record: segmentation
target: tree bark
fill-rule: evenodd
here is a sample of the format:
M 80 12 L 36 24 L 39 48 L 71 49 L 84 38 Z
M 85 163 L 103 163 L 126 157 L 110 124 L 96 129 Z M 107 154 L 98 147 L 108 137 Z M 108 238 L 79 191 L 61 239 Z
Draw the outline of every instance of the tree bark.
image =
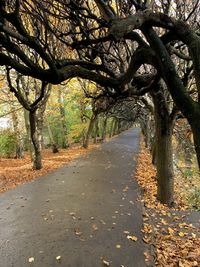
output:
M 108 120 L 107 116 L 106 116 L 103 122 L 102 135 L 102 140 L 105 140 L 106 136 L 107 122 L 107 118 Z
M 40 144 L 38 137 L 36 126 L 36 111 L 30 111 L 29 114 L 30 125 L 30 129 L 31 137 L 34 149 L 33 167 L 34 169 L 38 170 L 42 168 L 42 160 Z
M 117 135 L 118 134 L 117 129 L 118 124 L 118 120 L 116 117 L 114 120 L 113 134 L 113 135 Z
M 66 114 L 65 110 L 63 97 L 61 88 L 59 86 L 58 97 L 58 101 L 60 105 L 60 109 L 61 123 L 62 140 L 62 148 L 65 149 L 69 147 L 68 136 L 68 131 L 66 123 Z
M 93 127 L 97 117 L 97 115 L 93 113 L 93 114 L 90 120 L 88 128 L 85 139 L 83 145 L 84 148 L 88 148 L 89 144 L 89 140 Z
M 173 122 L 170 117 L 165 99 L 162 93 L 158 92 L 156 95 L 152 93 L 154 103 L 155 121 L 155 127 L 156 149 L 156 157 L 157 179 L 157 197 L 160 202 L 169 206 L 172 206 L 174 201 L 174 178 L 173 165 L 172 142 L 172 136 Z
M 172 60 L 166 48 L 153 29 L 148 29 L 148 34 L 144 33 L 155 52 L 158 58 L 159 70 L 162 74 L 163 78 L 165 81 L 173 99 L 177 106 L 181 111 L 188 121 L 191 126 L 193 132 L 195 149 L 199 168 L 200 169 L 200 125 L 199 121 L 200 111 L 200 103 L 194 101 L 187 91 L 181 79 L 178 75 L 176 69 Z M 199 102 L 200 100 L 200 63 L 199 58 L 200 44 L 200 40 L 198 36 L 194 32 L 189 30 L 185 24 L 180 27 L 181 31 L 179 32 L 182 36 L 184 42 L 188 45 L 190 54 L 192 58 L 194 66 L 194 71 L 198 93 Z
M 18 116 L 15 110 L 14 111 L 12 107 L 12 114 L 13 126 L 16 138 L 16 153 L 15 158 L 20 159 L 22 159 L 24 156 L 24 145 L 22 133 L 19 128 L 19 125 Z
M 25 122 L 26 134 L 26 142 L 28 146 L 28 148 L 30 155 L 31 161 L 33 162 L 34 155 L 33 148 L 32 140 L 31 139 L 30 126 L 29 111 L 24 108 L 24 118 Z
M 195 109 L 194 116 L 191 117 L 189 122 L 191 126 L 193 134 L 194 144 L 197 157 L 198 167 L 199 165 L 199 171 L 200 169 L 200 103 L 199 106 Z
M 97 137 L 99 137 L 99 121 L 97 117 L 95 123 L 95 128 L 94 139 L 93 143 L 96 144 L 97 142 Z
M 114 124 L 114 120 L 113 117 L 110 125 L 109 133 L 109 137 L 110 139 L 113 135 L 113 128 Z
M 56 143 L 53 136 L 51 128 L 49 124 L 47 124 L 48 132 L 49 136 L 52 149 L 53 154 L 54 153 L 58 153 L 59 151 Z

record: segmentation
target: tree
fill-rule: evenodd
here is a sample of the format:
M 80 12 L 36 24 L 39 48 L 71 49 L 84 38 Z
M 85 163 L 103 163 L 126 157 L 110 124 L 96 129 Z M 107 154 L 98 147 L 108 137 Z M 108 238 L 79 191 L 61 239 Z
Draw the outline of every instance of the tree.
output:
M 43 126 L 43 114 L 45 110 L 47 100 L 50 94 L 51 86 L 50 84 L 47 88 L 48 83 L 43 82 L 41 83 L 41 87 L 40 94 L 38 94 L 38 90 L 35 89 L 35 98 L 32 102 L 32 104 L 29 98 L 29 88 L 30 84 L 29 83 L 26 85 L 24 80 L 17 72 L 16 82 L 15 80 L 15 85 L 13 85 L 13 80 L 11 77 L 11 73 L 9 68 L 7 68 L 7 80 L 10 90 L 10 92 L 14 93 L 15 97 L 17 98 L 19 102 L 24 108 L 24 109 L 28 110 L 29 114 L 30 135 L 34 149 L 33 162 L 33 168 L 37 170 L 41 169 L 42 167 L 41 144 L 42 133 L 41 133 Z M 39 109 L 39 116 L 36 115 L 36 113 Z M 40 86 L 36 83 L 35 84 L 36 86 Z
M 48 83 L 57 84 L 73 77 L 79 77 L 93 81 L 101 85 L 98 97 L 102 96 L 110 98 L 126 97 L 132 95 L 135 89 L 131 84 L 135 76 L 150 72 L 153 82 L 158 74 L 163 79 L 176 105 L 187 119 L 191 126 L 193 132 L 196 154 L 200 166 L 200 77 L 200 62 L 199 58 L 200 42 L 198 31 L 199 18 L 198 14 L 199 8 L 198 1 L 190 3 L 186 2 L 179 5 L 180 12 L 173 12 L 179 6 L 171 1 L 149 1 L 149 7 L 146 1 L 139 0 L 133 1 L 126 0 L 116 1 L 90 0 L 82 1 L 75 0 L 67 1 L 42 1 L 37 0 L 27 1 L 11 0 L 7 2 L 1 0 L 0 7 L 0 43 L 2 47 L 0 55 L 0 64 L 10 66 L 24 75 L 29 75 Z M 188 73 L 189 67 L 191 77 L 195 80 L 197 98 L 193 97 L 184 82 L 184 78 Z M 176 59 L 180 59 L 184 62 L 185 66 L 181 71 L 176 67 Z M 63 55 L 56 51 L 58 44 L 66 51 Z M 144 64 L 153 66 L 145 71 Z M 30 51 L 34 51 L 37 57 L 31 57 Z M 67 54 L 73 49 L 73 57 Z M 58 41 L 55 46 L 54 39 Z M 26 25 L 27 20 L 30 26 Z

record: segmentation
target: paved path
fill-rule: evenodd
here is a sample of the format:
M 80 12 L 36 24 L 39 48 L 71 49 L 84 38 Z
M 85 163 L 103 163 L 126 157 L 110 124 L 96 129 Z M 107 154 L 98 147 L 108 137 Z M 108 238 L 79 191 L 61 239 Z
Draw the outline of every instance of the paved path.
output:
M 0 195 L 0 267 L 27 267 L 31 266 L 38 267 L 99 267 L 103 266 L 102 259 L 109 261 L 111 267 L 141 267 L 145 266 L 143 253 L 145 249 L 141 234 L 142 222 L 142 212 L 140 203 L 137 199 L 139 195 L 139 187 L 132 177 L 135 167 L 133 155 L 138 153 L 138 140 L 139 130 L 131 129 L 101 146 L 101 148 L 93 151 L 85 157 L 82 157 L 68 165 L 35 181 L 25 184 Z M 135 235 L 139 239 L 135 242 L 128 240 L 124 231 L 129 231 L 131 235 Z M 27 259 L 34 256 L 34 262 L 30 264 Z M 56 260 L 56 256 L 61 256 L 61 261 Z

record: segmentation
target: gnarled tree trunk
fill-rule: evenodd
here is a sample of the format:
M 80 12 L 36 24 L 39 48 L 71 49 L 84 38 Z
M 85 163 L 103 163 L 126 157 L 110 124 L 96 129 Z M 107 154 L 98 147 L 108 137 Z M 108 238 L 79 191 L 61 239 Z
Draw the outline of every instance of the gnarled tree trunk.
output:
M 174 199 L 174 179 L 173 164 L 172 141 L 172 137 L 173 121 L 170 116 L 166 102 L 164 96 L 159 90 L 156 94 L 152 94 L 154 103 L 155 121 L 155 129 L 156 151 L 156 157 L 157 179 L 157 197 L 159 201 L 170 206 L 173 205 Z

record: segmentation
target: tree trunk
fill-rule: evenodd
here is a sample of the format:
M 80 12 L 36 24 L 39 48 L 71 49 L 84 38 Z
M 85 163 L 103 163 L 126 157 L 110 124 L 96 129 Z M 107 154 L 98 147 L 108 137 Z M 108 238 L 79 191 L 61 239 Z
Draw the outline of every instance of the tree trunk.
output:
M 156 137 L 157 141 L 156 152 L 156 162 L 157 172 L 158 186 L 157 197 L 159 201 L 170 206 L 173 205 L 174 183 L 173 165 L 172 150 L 172 138 L 171 129 L 170 129 L 165 132 L 162 131 L 163 126 L 161 121 L 157 123 L 156 129 Z M 170 123 L 166 126 L 170 128 Z
M 117 135 L 118 133 L 117 132 L 118 120 L 116 117 L 114 120 L 113 135 Z
M 154 139 L 152 143 L 151 148 L 152 162 L 153 165 L 156 165 L 156 145 L 155 136 Z
M 140 125 L 141 123 L 142 132 L 144 136 L 144 140 L 146 148 L 150 148 L 151 140 L 151 119 L 149 114 L 148 113 L 145 117 L 144 115 L 144 119 L 143 117 L 141 121 Z
M 61 123 L 62 142 L 61 146 L 62 146 L 63 149 L 65 149 L 69 147 L 68 136 L 68 131 L 66 123 L 66 114 L 65 110 L 63 97 L 61 88 L 59 86 L 59 90 L 58 101 L 60 105 L 60 109 Z
M 197 116 L 194 121 L 194 119 L 193 118 L 193 122 L 190 124 L 192 129 L 193 135 L 194 143 L 197 159 L 199 169 L 200 171 L 200 113 L 198 118 Z
M 44 116 L 45 108 L 47 108 L 42 105 L 42 107 L 39 107 L 36 114 L 37 114 L 36 117 L 37 130 L 38 140 L 40 148 L 40 150 L 42 149 L 43 145 L 43 128 Z
M 97 138 L 99 135 L 99 124 L 98 126 L 99 122 L 97 117 L 95 123 L 95 128 L 94 139 L 93 143 L 96 144 L 97 142 Z
M 118 120 L 117 129 L 117 134 L 120 134 L 121 132 L 121 120 Z
M 173 165 L 172 142 L 172 132 L 173 124 L 169 114 L 166 102 L 163 94 L 162 93 L 154 95 L 153 96 L 155 115 L 155 127 L 156 149 L 156 157 L 157 179 L 158 184 L 157 189 L 157 197 L 160 202 L 169 206 L 172 206 L 174 201 L 173 196 L 174 198 L 174 180 Z
M 102 140 L 105 140 L 106 136 L 107 122 L 107 118 L 108 120 L 107 115 L 103 122 L 102 136 Z
M 51 128 L 49 124 L 47 124 L 48 132 L 49 136 L 52 149 L 53 154 L 54 153 L 58 153 L 59 151 L 56 143 L 53 136 Z
M 32 162 L 34 157 L 33 146 L 31 138 L 30 130 L 30 126 L 29 111 L 27 111 L 24 107 L 24 118 L 25 122 L 26 134 L 26 142 L 28 146 L 28 148 L 30 155 L 31 160 Z
M 93 127 L 96 120 L 97 116 L 96 114 L 93 114 L 90 120 L 88 128 L 85 139 L 83 145 L 84 148 L 88 148 L 89 144 L 89 140 Z
M 109 132 L 109 138 L 111 138 L 113 134 L 113 133 L 114 119 L 112 119 Z
M 22 133 L 20 129 L 19 128 L 19 124 L 18 117 L 16 111 L 12 109 L 12 114 L 13 126 L 16 138 L 16 153 L 15 158 L 20 159 L 22 159 L 24 156 L 24 145 Z
M 41 150 L 36 127 L 36 112 L 34 111 L 30 111 L 29 114 L 30 125 L 30 129 L 31 137 L 34 149 L 33 167 L 34 169 L 38 170 L 42 168 L 42 163 Z
M 48 93 L 47 91 L 44 100 L 43 98 L 42 104 L 37 108 L 36 115 L 36 126 L 38 138 L 39 143 L 40 147 L 40 150 L 42 150 L 43 144 L 43 134 L 44 120 L 44 116 L 48 99 L 49 99 L 52 87 L 52 86 L 50 83 L 48 86 Z

